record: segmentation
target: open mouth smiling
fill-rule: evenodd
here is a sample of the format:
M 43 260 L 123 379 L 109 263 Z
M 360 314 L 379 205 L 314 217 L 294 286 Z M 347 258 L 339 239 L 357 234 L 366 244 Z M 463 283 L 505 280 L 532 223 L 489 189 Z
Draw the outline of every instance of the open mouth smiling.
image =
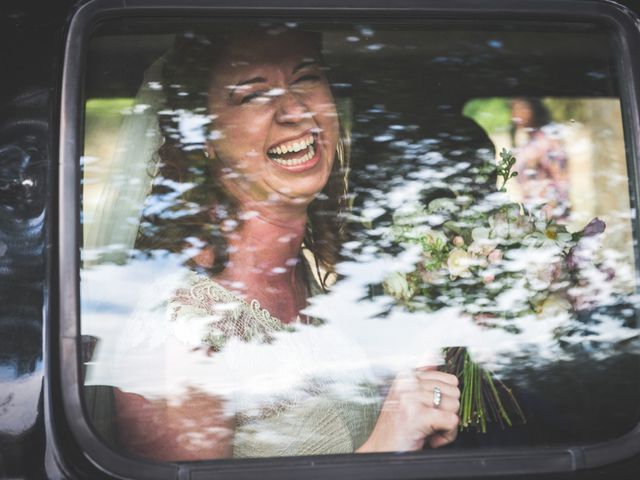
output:
M 267 154 L 270 159 L 279 166 L 289 169 L 299 170 L 300 168 L 312 166 L 317 160 L 317 134 L 313 133 L 309 133 L 294 140 L 286 141 L 268 149 Z

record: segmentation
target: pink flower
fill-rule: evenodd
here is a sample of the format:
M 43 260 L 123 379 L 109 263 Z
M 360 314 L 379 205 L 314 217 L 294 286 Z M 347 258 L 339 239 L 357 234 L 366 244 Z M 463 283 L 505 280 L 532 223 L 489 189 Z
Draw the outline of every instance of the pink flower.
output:
M 499 249 L 495 249 L 489 253 L 488 258 L 489 263 L 494 264 L 498 263 L 502 260 L 503 256 L 503 252 Z

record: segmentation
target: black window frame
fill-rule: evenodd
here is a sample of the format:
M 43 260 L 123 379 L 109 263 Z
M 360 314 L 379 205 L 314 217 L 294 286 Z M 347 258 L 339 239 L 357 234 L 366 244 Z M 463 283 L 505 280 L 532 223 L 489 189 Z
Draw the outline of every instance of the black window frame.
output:
M 282 0 L 269 2 L 244 0 L 92 0 L 77 7 L 68 25 L 61 85 L 57 206 L 50 217 L 51 229 L 57 236 L 51 252 L 52 267 L 47 289 L 45 357 L 47 375 L 46 404 L 53 441 L 49 452 L 71 470 L 93 471 L 90 476 L 150 479 L 251 478 L 259 476 L 264 479 L 304 478 L 438 478 L 532 474 L 566 473 L 604 466 L 640 454 L 640 424 L 628 433 L 614 440 L 593 445 L 493 449 L 396 454 L 340 455 L 170 463 L 161 463 L 131 458 L 108 448 L 96 435 L 87 417 L 83 403 L 80 324 L 80 162 L 82 150 L 83 96 L 83 75 L 89 38 L 100 21 L 127 16 L 165 16 L 294 17 L 319 16 L 349 20 L 420 18 L 424 19 L 513 20 L 589 22 L 603 25 L 613 31 L 619 51 L 618 60 L 619 83 L 625 138 L 625 148 L 630 168 L 629 176 L 633 191 L 639 192 L 638 166 L 640 147 L 640 19 L 624 7 L 608 0 L 443 0 L 362 0 L 346 8 L 341 0 Z M 637 209 L 633 225 L 640 225 Z

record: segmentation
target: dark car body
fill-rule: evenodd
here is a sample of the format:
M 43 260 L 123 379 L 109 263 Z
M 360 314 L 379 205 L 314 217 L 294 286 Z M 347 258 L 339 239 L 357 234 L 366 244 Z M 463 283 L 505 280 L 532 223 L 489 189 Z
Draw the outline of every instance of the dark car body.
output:
M 79 344 L 79 338 L 61 329 L 61 285 L 76 275 L 61 252 L 59 240 L 64 234 L 66 212 L 60 210 L 58 182 L 67 173 L 60 168 L 59 153 L 67 147 L 69 124 L 61 124 L 66 106 L 62 97 L 62 80 L 65 73 L 65 60 L 80 54 L 84 44 L 68 36 L 72 19 L 86 2 L 59 0 L 53 2 L 28 0 L 20 2 L 4 2 L 0 7 L 0 37 L 2 41 L 0 93 L 0 317 L 0 364 L 11 366 L 15 374 L 0 384 L 0 478 L 114 478 L 113 472 L 105 471 L 95 457 L 85 452 L 83 441 L 62 399 L 64 378 L 75 375 L 77 368 L 66 363 L 66 344 Z M 510 478 L 632 479 L 640 477 L 640 426 L 627 435 L 635 441 L 612 444 L 595 463 L 585 461 L 582 449 L 526 452 L 531 464 L 517 450 L 487 457 L 480 451 L 469 460 L 467 478 L 491 478 L 495 475 L 506 475 Z M 426 459 L 408 455 L 378 459 L 338 460 L 327 463 L 306 459 L 251 465 L 242 472 L 243 478 L 278 478 L 283 472 L 301 478 L 328 478 L 336 475 L 347 478 L 422 478 L 420 471 L 428 462 L 441 462 L 441 478 L 460 477 L 461 472 L 442 459 Z M 276 15 L 286 13 L 289 8 L 321 8 L 330 16 L 374 14 L 384 17 L 386 9 L 402 10 L 406 13 L 418 8 L 438 10 L 450 8 L 449 13 L 490 12 L 501 18 L 512 18 L 500 11 L 505 2 L 482 1 L 420 2 L 372 1 L 357 2 L 328 1 L 268 2 Z M 512 5 L 522 18 L 535 18 L 544 23 L 545 16 L 538 13 L 550 7 L 566 8 L 565 16 L 580 10 L 596 17 L 611 2 L 586 0 L 558 2 L 543 0 L 514 0 Z M 227 8 L 241 14 L 243 8 L 262 13 L 267 5 L 262 2 L 212 2 L 199 1 L 200 7 Z M 619 0 L 614 9 L 634 20 L 636 29 L 640 29 L 640 0 Z M 196 467 L 174 467 L 176 478 L 206 478 L 209 473 Z M 140 462 L 119 464 L 119 472 L 130 470 L 133 479 L 141 467 Z M 627 49 L 640 59 L 640 34 L 636 33 Z M 180 12 L 180 2 L 155 2 L 170 12 Z M 113 8 L 136 8 L 136 2 L 111 2 Z M 640 79 L 639 60 L 625 71 Z M 222 478 L 235 467 L 226 463 L 215 478 Z M 567 471 L 564 466 L 566 458 L 572 458 L 573 468 Z M 165 469 L 149 463 L 148 473 L 157 468 L 165 475 Z M 637 116 L 640 105 L 631 107 Z M 543 471 L 534 466 L 545 464 Z

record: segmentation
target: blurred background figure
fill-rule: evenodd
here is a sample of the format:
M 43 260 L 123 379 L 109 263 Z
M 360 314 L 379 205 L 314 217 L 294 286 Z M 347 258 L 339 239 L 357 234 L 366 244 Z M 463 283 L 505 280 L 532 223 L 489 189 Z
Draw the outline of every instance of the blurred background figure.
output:
M 562 126 L 551 121 L 550 113 L 540 99 L 522 97 L 511 100 L 511 142 L 517 161 L 515 168 L 518 173 L 517 179 L 521 190 L 522 200 L 525 206 L 544 205 L 543 209 L 549 217 L 558 220 L 566 220 L 570 212 L 569 191 L 568 159 L 563 140 Z

